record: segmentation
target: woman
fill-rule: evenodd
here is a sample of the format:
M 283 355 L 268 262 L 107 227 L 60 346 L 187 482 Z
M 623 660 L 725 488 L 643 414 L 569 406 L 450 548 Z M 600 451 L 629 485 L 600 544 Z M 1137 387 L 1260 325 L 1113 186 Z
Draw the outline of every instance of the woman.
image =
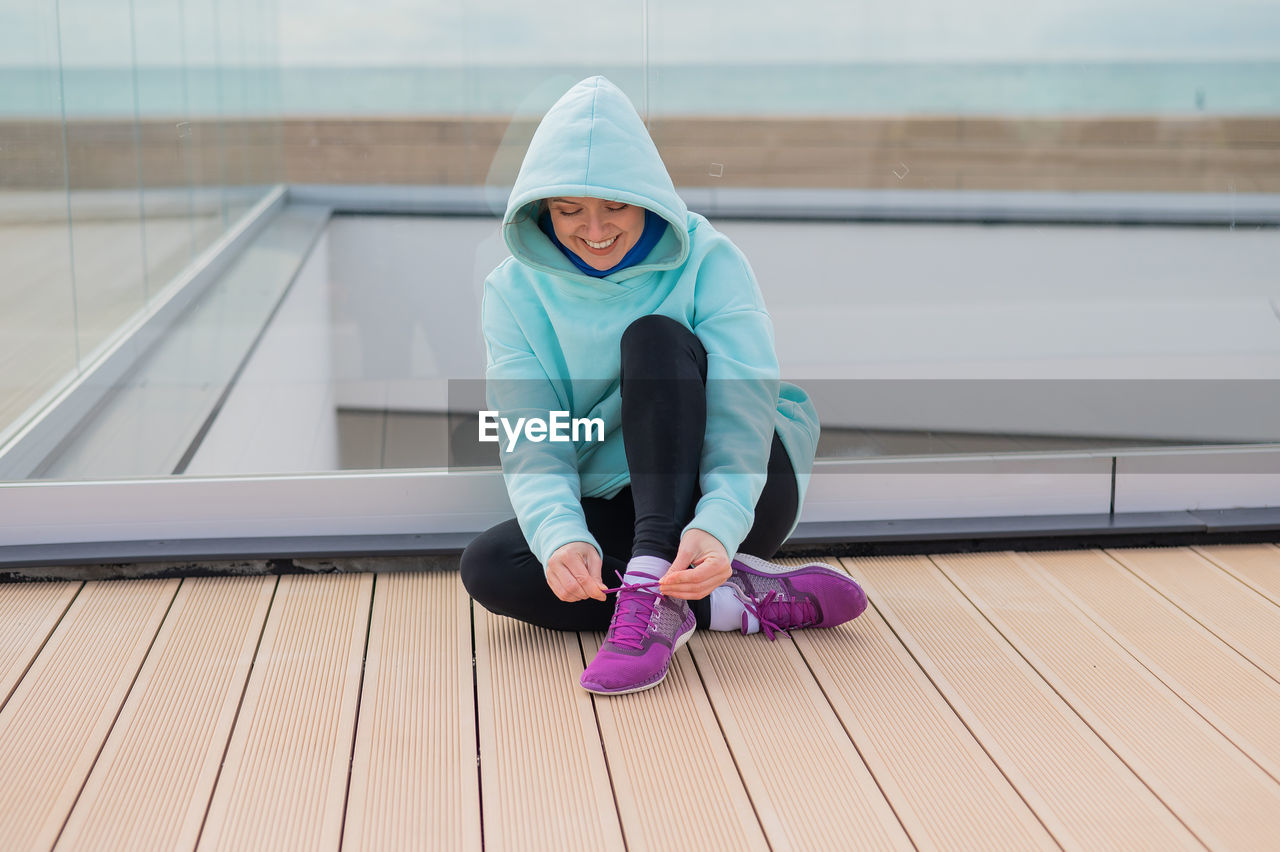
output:
M 563 440 L 529 429 L 500 445 L 505 479 L 517 518 L 484 532 L 464 551 L 460 570 L 468 592 L 487 609 L 555 630 L 609 630 L 604 644 L 581 678 L 583 687 L 597 693 L 631 692 L 656 686 L 666 674 L 672 655 L 697 627 L 754 632 L 840 624 L 859 615 L 867 603 L 861 589 L 843 573 L 819 564 L 787 569 L 767 562 L 795 526 L 819 436 L 816 412 L 804 391 L 780 381 L 771 323 L 750 268 L 739 249 L 683 204 L 640 118 L 626 96 L 602 76 L 578 83 L 549 110 L 534 135 L 511 194 L 502 230 L 512 255 L 486 279 L 483 309 L 488 405 L 510 423 L 546 421 L 556 412 L 602 424 Z M 602 580 L 621 580 L 612 590 Z

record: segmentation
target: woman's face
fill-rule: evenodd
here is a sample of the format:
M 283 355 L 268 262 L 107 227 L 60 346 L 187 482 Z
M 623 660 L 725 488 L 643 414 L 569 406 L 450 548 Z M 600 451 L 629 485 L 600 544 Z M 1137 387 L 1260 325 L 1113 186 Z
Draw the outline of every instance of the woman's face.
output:
M 645 222 L 644 207 L 592 197 L 555 197 L 547 200 L 554 232 L 560 241 L 594 269 L 605 270 L 616 266 L 641 237 Z

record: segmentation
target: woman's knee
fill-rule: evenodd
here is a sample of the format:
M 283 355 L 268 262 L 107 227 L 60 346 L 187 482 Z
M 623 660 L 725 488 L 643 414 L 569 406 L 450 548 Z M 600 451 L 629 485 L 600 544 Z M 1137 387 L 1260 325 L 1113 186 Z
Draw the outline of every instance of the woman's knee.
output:
M 462 552 L 459 563 L 459 570 L 461 582 L 468 594 L 474 598 L 482 597 L 487 587 L 486 567 L 489 563 L 486 552 L 489 546 L 483 541 L 483 534 L 470 543 Z
M 497 600 L 505 589 L 510 589 L 514 566 L 519 556 L 518 549 L 512 546 L 510 526 L 515 522 L 508 522 L 489 529 L 477 536 L 464 550 L 460 559 L 459 568 L 461 581 L 468 594 L 477 601 L 486 605 Z M 523 538 L 517 526 L 515 532 L 523 545 Z
M 634 345 L 669 344 L 689 337 L 696 338 L 691 331 L 675 319 L 659 314 L 649 314 L 638 318 L 629 324 L 621 338 L 624 349 Z
M 654 372 L 665 373 L 664 360 L 671 358 L 684 360 L 695 365 L 698 373 L 704 382 L 706 374 L 706 351 L 695 334 L 678 321 L 664 315 L 650 314 L 634 320 L 623 333 L 621 340 L 621 355 L 624 377 L 630 372 L 634 378 L 670 378 L 665 375 L 648 375 Z

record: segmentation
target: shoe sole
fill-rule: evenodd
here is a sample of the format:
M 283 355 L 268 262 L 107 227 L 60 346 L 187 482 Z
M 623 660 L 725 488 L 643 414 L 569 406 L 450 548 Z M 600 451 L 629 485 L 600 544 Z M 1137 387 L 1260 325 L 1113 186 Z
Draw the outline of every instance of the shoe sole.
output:
M 595 689 L 580 683 L 583 689 L 593 694 L 602 695 L 621 695 L 644 691 L 655 687 L 665 680 L 675 656 L 682 646 L 686 644 L 696 630 L 696 624 L 677 638 L 672 648 L 671 660 L 669 660 L 667 668 L 659 678 L 648 684 L 628 689 L 613 690 Z

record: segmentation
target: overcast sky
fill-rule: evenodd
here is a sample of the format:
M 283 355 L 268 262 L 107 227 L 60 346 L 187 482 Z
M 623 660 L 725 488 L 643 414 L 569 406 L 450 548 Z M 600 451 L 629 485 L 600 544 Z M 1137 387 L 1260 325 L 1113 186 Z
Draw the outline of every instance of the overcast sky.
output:
M 1280 0 L 814 0 L 790 0 L 761 6 L 718 0 L 648 0 L 648 56 L 656 62 L 791 62 L 795 61 L 1053 59 L 1140 57 L 1145 58 L 1280 58 Z M 465 4 L 471 11 L 461 14 L 458 1 L 424 0 L 281 0 L 280 56 L 287 65 L 331 61 L 411 63 L 471 59 L 477 63 L 545 61 L 563 55 L 577 62 L 640 61 L 645 51 L 644 3 L 633 0 L 590 6 L 566 0 L 489 0 Z
M 1280 59 L 1280 0 L 801 0 L 770 3 L 765 10 L 730 0 L 627 0 L 593 4 L 564 0 L 274 0 L 277 14 L 256 0 L 132 0 L 137 30 L 136 50 L 140 64 L 210 63 L 215 57 L 216 9 L 222 8 L 221 26 L 227 38 L 241 39 L 249 56 L 277 57 L 285 65 L 433 65 L 549 62 L 573 65 L 608 63 L 656 63 L 731 63 L 988 60 L 1153 59 Z M 60 0 L 62 54 L 67 65 L 128 64 L 131 47 L 128 6 L 103 0 Z M 37 0 L 0 0 L 0 64 L 54 62 L 59 48 L 54 4 Z M 182 39 L 179 10 L 186 16 L 188 38 Z M 227 16 L 242 9 L 242 20 Z

